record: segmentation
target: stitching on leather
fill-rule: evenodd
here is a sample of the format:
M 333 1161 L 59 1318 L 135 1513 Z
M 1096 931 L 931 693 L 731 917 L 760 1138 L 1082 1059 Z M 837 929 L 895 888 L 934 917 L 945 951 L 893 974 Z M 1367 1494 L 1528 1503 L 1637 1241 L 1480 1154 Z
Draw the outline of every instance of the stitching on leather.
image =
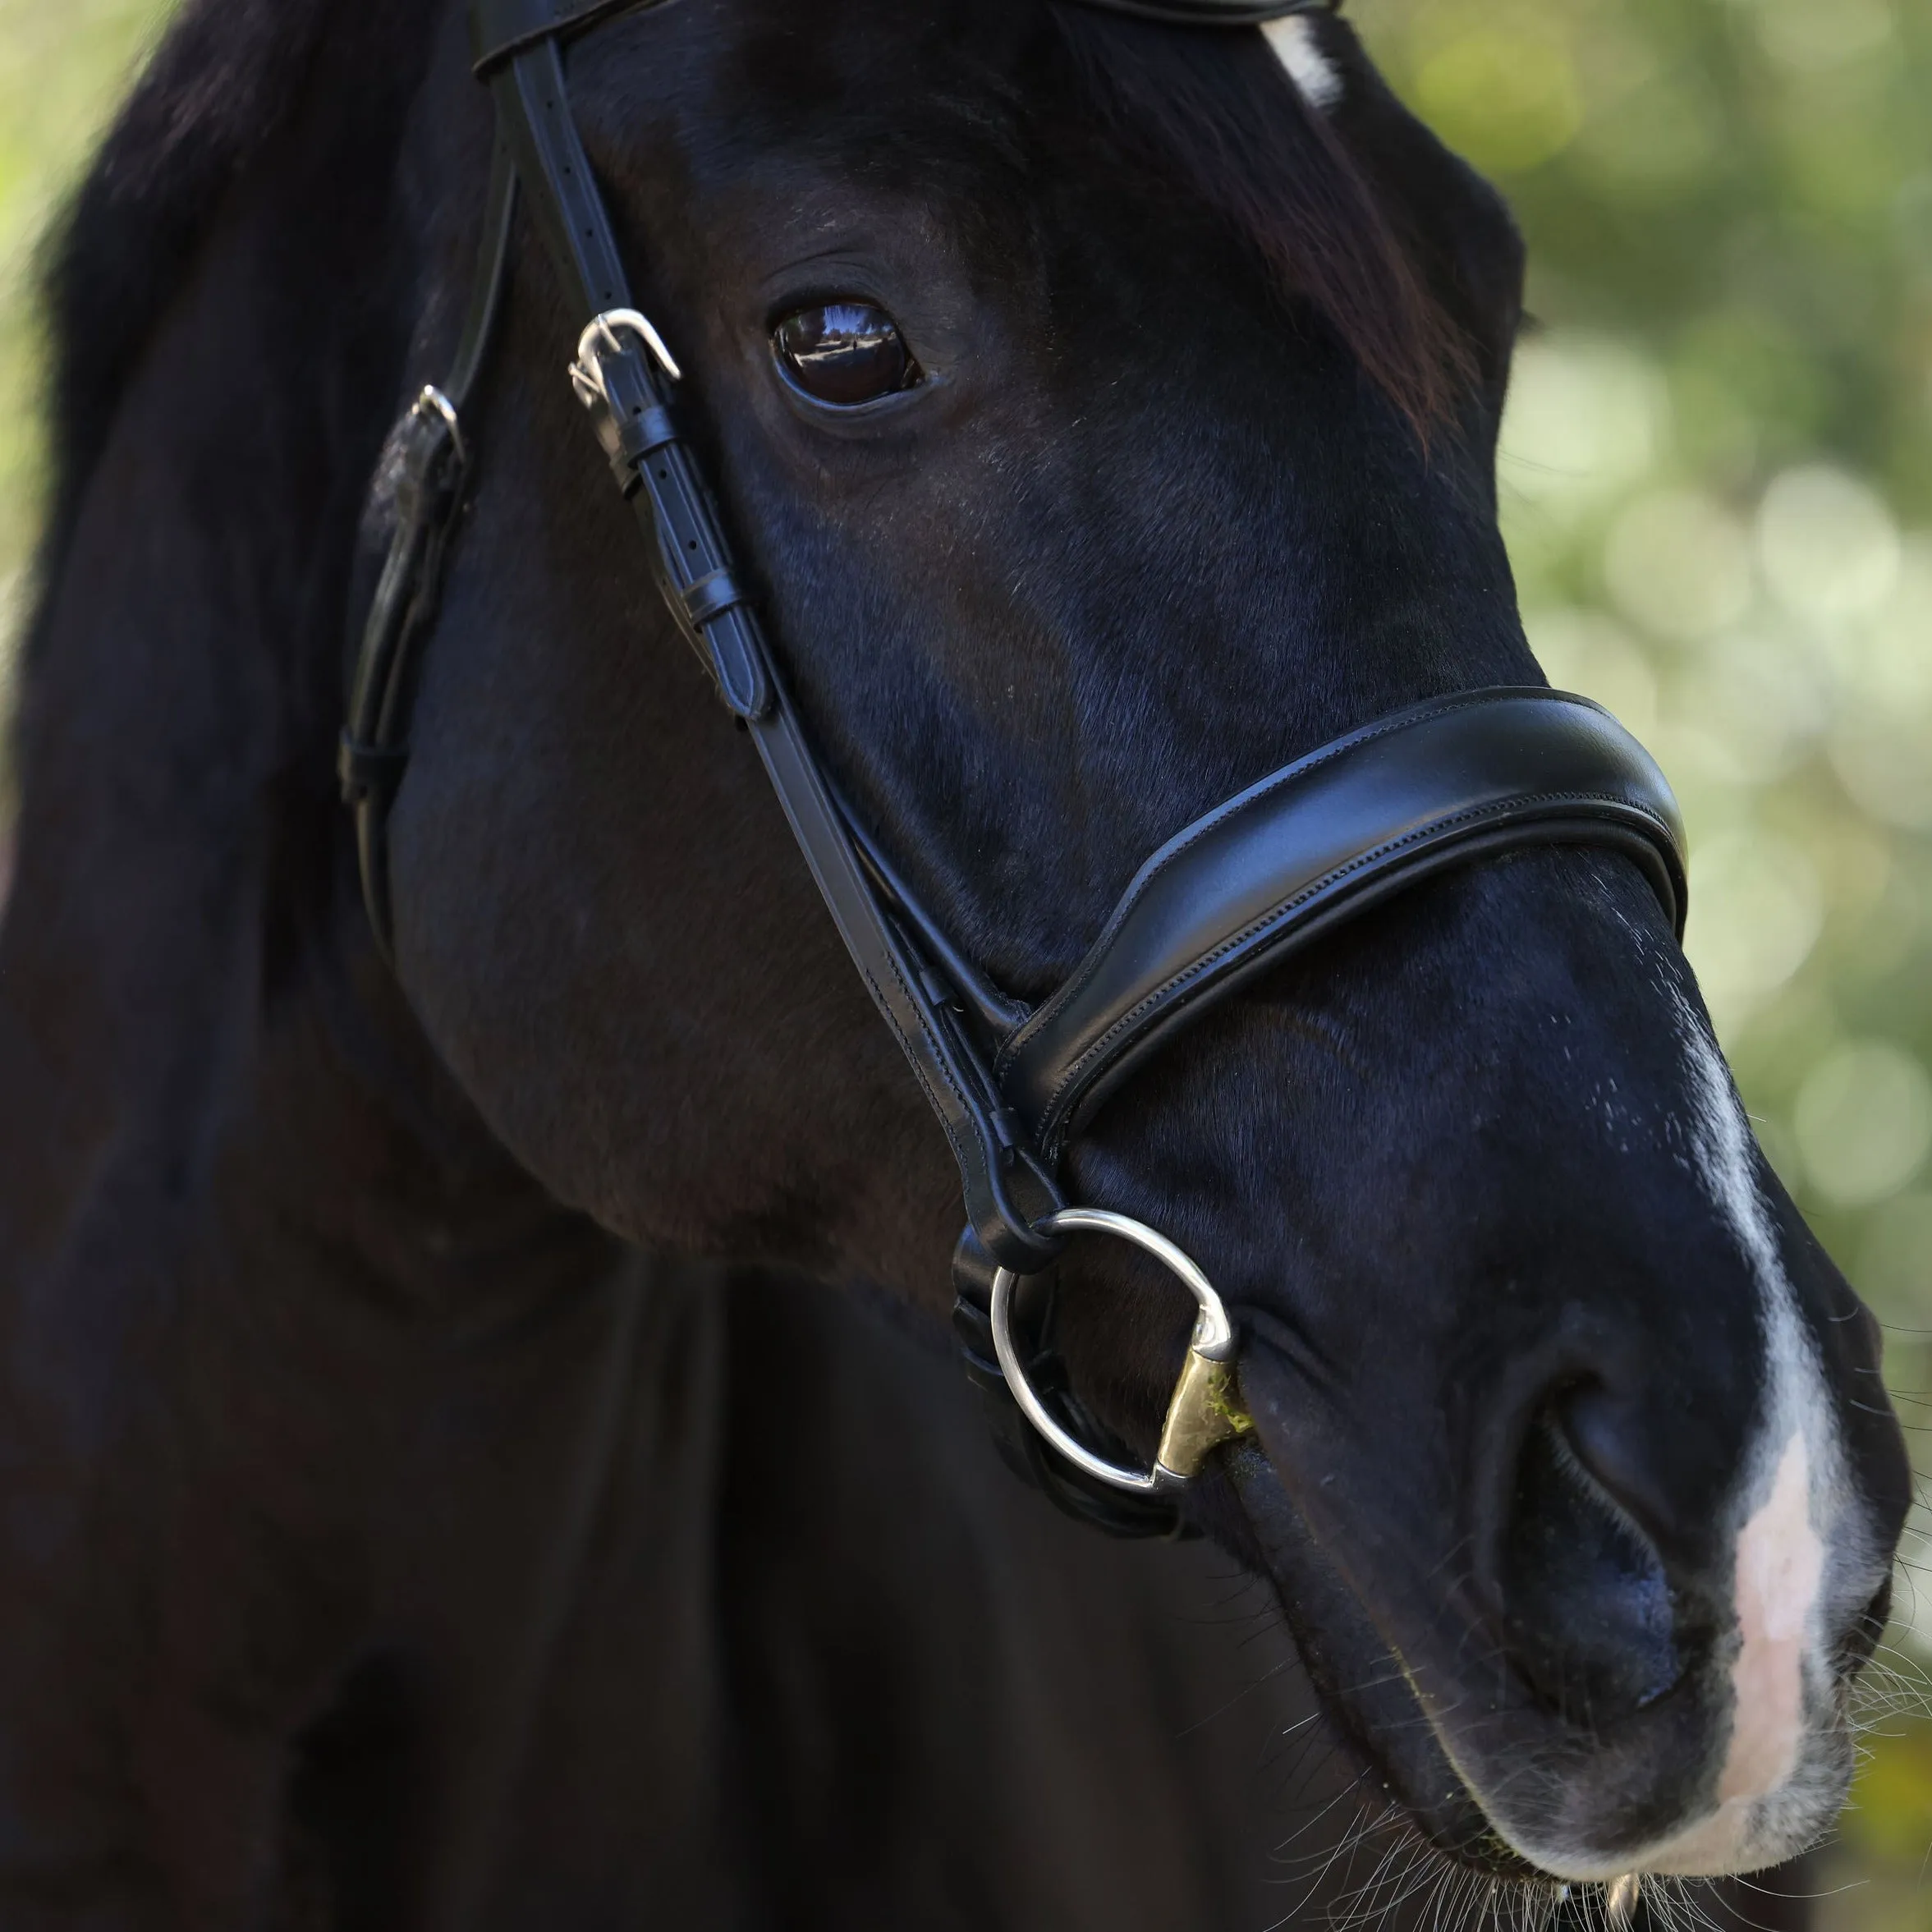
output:
M 1085 1067 L 1147 1011 L 1160 1003 L 1173 991 L 1333 886 L 1391 854 L 1456 828 L 1526 807 L 1614 804 L 1652 826 L 1670 843 L 1668 827 L 1664 821 L 1619 794 L 1607 792 L 1559 792 L 1524 796 L 1455 815 L 1376 847 L 1335 869 L 1260 917 L 1141 998 L 1072 1062 L 1049 1095 L 1041 1113 L 1043 1153 L 1057 1149 L 1062 1099 Z
M 971 1109 L 934 1041 L 933 1034 L 896 963 L 888 953 L 885 960 L 907 1007 L 916 1016 L 916 1027 L 906 1028 L 893 1022 L 901 1035 L 902 1050 L 908 1049 L 916 1037 L 924 1041 L 948 1090 L 957 1102 L 960 1116 L 971 1117 Z M 926 1099 L 951 1144 L 957 1164 L 966 1168 L 969 1143 L 961 1128 L 948 1117 L 947 1109 L 941 1105 L 918 1053 L 906 1049 L 904 1054 Z M 888 1007 L 874 975 L 860 962 L 856 962 L 874 1003 L 883 1008 Z M 972 1145 L 975 1156 L 984 1154 L 984 1148 Z
M 1225 802 L 1179 835 L 1182 841 L 1141 883 L 1137 892 L 1111 916 L 1076 975 L 1004 1045 L 995 1062 L 996 1076 L 1003 1076 L 1028 1039 L 1085 989 L 1104 960 L 1104 946 L 1170 865 L 1238 810 L 1246 810 L 1290 782 L 1298 782 L 1333 761 L 1384 738 L 1496 700 L 1489 691 L 1480 691 L 1441 700 L 1432 709 L 1368 726 L 1342 744 L 1321 748 L 1260 783 L 1260 789 Z M 1534 703 L 1576 704 L 1573 695 L 1523 692 L 1523 697 Z

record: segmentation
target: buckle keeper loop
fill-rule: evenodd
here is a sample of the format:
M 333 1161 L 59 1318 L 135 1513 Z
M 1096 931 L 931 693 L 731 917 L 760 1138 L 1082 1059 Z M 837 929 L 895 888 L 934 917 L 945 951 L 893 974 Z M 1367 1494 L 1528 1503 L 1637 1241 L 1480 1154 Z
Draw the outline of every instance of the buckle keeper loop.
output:
M 352 807 L 371 797 L 387 800 L 400 782 L 408 757 L 407 746 L 385 746 L 358 741 L 344 730 L 338 743 L 337 769 L 344 803 Z

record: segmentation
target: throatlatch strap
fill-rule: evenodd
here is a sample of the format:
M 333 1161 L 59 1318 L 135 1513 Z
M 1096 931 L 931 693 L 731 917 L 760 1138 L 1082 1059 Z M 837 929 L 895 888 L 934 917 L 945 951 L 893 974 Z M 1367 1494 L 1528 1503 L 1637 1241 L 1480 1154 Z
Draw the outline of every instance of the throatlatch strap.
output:
M 389 809 L 406 766 L 407 713 L 416 655 L 434 617 L 448 545 L 462 506 L 470 455 L 459 421 L 492 342 L 506 282 L 517 193 L 516 161 L 499 133 L 495 140 L 478 259 L 465 320 L 444 387 L 424 388 L 391 435 L 383 457 L 395 521 L 391 542 L 360 637 L 337 765 L 344 801 L 352 809 L 365 911 L 380 954 L 392 966 L 392 920 L 386 831 Z

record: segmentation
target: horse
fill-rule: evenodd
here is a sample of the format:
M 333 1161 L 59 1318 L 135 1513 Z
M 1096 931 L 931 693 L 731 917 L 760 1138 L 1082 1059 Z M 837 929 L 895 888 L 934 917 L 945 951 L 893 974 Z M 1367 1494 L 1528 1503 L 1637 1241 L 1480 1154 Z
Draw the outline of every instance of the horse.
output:
M 0 941 L 0 1215 L 7 1395 L 0 1487 L 0 1899 L 23 1927 L 704 1924 L 1243 1925 L 1318 1913 L 1367 1838 L 1332 1831 L 1307 1886 L 1269 1885 L 1287 1798 L 1269 1740 L 1314 1725 L 1309 1811 L 1396 1834 L 1351 1906 L 1406 1907 L 1411 1859 L 1471 1909 L 1647 1913 L 1657 1877 L 1745 1873 L 1801 1855 L 1843 1801 L 1852 1686 L 1882 1627 L 1909 1480 L 1872 1324 L 1758 1151 L 1650 870 L 1600 835 L 1467 851 L 1233 984 L 1079 1121 L 1049 1181 L 1167 1236 L 1216 1283 L 1238 1330 L 1238 1397 L 1169 1517 L 1204 1540 L 1111 1549 L 1005 1480 L 933 1342 L 954 1295 L 957 1180 L 920 1088 L 860 981 L 751 749 L 775 714 L 688 649 L 758 613 L 875 906 L 949 936 L 989 1014 L 1049 1012 L 1149 852 L 1260 782 L 1410 709 L 1538 690 L 1496 521 L 1494 443 L 1521 310 L 1522 246 L 1499 199 L 1397 103 L 1332 12 L 963 0 L 697 0 L 540 14 L 492 74 L 555 75 L 641 305 L 622 344 L 544 273 L 542 208 L 498 193 L 492 112 L 454 0 L 188 0 L 105 143 L 53 259 L 55 487 L 17 725 L 17 864 Z M 409 502 L 397 414 L 445 373 L 498 213 L 506 263 L 460 421 L 466 462 L 434 594 L 412 610 L 406 757 L 373 847 L 338 788 L 345 680 Z M 1053 1260 L 1051 1332 L 1072 1416 L 1150 1464 L 1190 1341 L 1168 1284 L 1136 1253 L 1076 1240 Z M 666 601 L 581 420 L 645 349 L 659 356 L 737 558 L 728 599 Z

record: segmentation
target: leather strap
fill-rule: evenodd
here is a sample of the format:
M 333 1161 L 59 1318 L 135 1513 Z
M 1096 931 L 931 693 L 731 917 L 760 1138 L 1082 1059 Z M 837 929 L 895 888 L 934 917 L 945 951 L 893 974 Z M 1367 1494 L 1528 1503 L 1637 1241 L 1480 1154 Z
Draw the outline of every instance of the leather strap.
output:
M 470 22 L 473 71 L 484 78 L 500 63 L 546 40 L 571 37 L 616 14 L 665 2 L 662 0 L 472 0 Z M 1252 25 L 1296 14 L 1338 11 L 1340 0 L 1078 0 L 1093 8 L 1180 25 L 1218 27 Z
M 1457 694 L 1378 721 L 1272 774 L 1173 838 L 1144 865 L 1074 975 L 1001 1049 L 995 1076 L 1049 1166 L 1094 1106 L 1142 1057 L 1244 979 L 1396 891 L 1484 852 L 1536 843 L 1594 843 L 1626 851 L 1643 869 L 1681 938 L 1686 901 L 1682 821 L 1663 774 L 1635 740 L 1594 702 L 1541 689 L 1496 689 Z
M 507 281 L 511 246 L 517 199 L 517 172 L 514 158 L 499 130 L 493 142 L 491 170 L 472 295 L 447 375 L 442 386 L 443 394 L 458 415 L 467 406 L 494 337 Z
M 360 640 L 337 762 L 338 782 L 353 815 L 365 906 L 379 952 L 392 964 L 392 922 L 386 832 L 389 809 L 406 769 L 407 713 L 417 654 L 435 614 L 449 543 L 461 509 L 470 455 L 459 422 L 494 336 L 506 282 L 517 195 L 516 163 L 500 133 L 494 145 L 472 297 L 443 388 L 425 388 L 392 434 L 385 454 L 395 518 L 391 542 Z
M 590 395 L 594 427 L 655 555 L 665 599 L 732 709 L 746 724 L 826 905 L 878 1009 L 899 1041 L 952 1147 L 971 1225 L 988 1252 L 1026 1273 L 1048 1264 L 1063 1244 L 1034 1232 L 1034 1223 L 1060 1203 L 1056 1188 L 1026 1148 L 967 1030 L 957 997 L 923 957 L 879 890 L 784 692 L 755 613 L 739 592 L 732 558 L 692 448 L 679 434 L 662 374 L 633 334 L 585 337 L 596 367 Z M 498 113 L 570 303 L 583 322 L 631 308 L 628 284 L 607 214 L 574 125 L 555 38 L 546 38 L 497 67 L 489 80 Z M 649 436 L 627 437 L 626 424 L 649 420 Z

